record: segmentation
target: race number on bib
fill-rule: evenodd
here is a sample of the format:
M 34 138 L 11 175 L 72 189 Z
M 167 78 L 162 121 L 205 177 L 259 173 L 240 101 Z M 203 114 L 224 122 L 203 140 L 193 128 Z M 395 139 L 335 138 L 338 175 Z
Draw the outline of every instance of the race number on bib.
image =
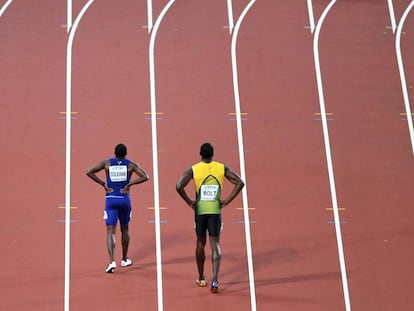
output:
M 125 165 L 119 165 L 115 166 L 110 166 L 109 169 L 109 176 L 112 182 L 119 182 L 126 181 L 127 179 L 127 166 Z
M 202 185 L 200 191 L 200 200 L 207 201 L 216 200 L 219 188 L 219 186 L 217 185 Z

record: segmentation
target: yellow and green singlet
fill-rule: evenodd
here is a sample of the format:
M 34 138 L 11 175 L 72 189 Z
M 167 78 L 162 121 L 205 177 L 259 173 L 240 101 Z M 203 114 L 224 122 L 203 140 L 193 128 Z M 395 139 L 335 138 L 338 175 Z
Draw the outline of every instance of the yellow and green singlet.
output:
M 196 206 L 196 215 L 213 214 L 221 214 L 220 203 L 221 190 L 223 185 L 225 170 L 225 166 L 221 163 L 213 161 L 211 162 L 200 162 L 192 166 L 193 178 L 195 185 L 197 205 Z

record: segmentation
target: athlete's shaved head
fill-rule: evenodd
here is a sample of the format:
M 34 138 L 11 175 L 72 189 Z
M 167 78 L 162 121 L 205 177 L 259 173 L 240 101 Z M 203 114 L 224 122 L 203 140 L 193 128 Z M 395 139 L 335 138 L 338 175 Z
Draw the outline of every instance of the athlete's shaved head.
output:
M 214 155 L 214 150 L 213 146 L 209 143 L 205 143 L 201 146 L 200 151 L 200 153 L 201 157 L 205 159 L 209 159 L 213 157 Z
M 115 155 L 116 157 L 120 157 L 121 158 L 126 156 L 127 154 L 127 149 L 126 145 L 122 144 L 118 144 L 117 146 L 116 144 L 115 151 Z

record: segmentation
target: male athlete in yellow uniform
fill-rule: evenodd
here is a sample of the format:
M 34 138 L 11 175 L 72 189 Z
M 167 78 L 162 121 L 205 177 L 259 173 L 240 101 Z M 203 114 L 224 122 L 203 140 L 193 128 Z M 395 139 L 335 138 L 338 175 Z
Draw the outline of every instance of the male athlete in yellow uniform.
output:
M 213 277 L 211 285 L 211 292 L 218 293 L 218 279 L 221 257 L 221 252 L 219 242 L 221 227 L 221 209 L 230 203 L 244 187 L 244 183 L 238 175 L 227 166 L 221 163 L 213 161 L 214 150 L 212 144 L 206 143 L 201 146 L 200 153 L 201 161 L 186 170 L 177 183 L 176 188 L 179 194 L 195 212 L 195 226 L 197 238 L 196 251 L 196 257 L 199 276 L 197 284 L 202 287 L 206 286 L 204 272 L 206 233 L 208 230 L 212 255 L 213 273 Z M 232 191 L 224 201 L 220 198 L 223 185 L 224 177 L 235 186 Z M 184 189 L 192 178 L 194 182 L 196 193 L 196 200 L 191 200 Z

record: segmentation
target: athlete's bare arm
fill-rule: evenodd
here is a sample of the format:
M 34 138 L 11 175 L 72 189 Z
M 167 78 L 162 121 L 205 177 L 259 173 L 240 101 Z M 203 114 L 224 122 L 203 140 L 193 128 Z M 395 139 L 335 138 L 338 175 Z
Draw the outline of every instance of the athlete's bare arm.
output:
M 186 169 L 181 177 L 178 181 L 176 185 L 176 189 L 179 194 L 188 205 L 193 209 L 195 208 L 196 201 L 190 199 L 185 190 L 185 188 L 193 177 L 193 173 L 191 168 L 187 168 L 189 169 Z
M 222 207 L 229 204 L 238 194 L 242 189 L 244 187 L 244 183 L 243 181 L 238 174 L 233 171 L 227 166 L 225 166 L 225 176 L 228 181 L 234 185 L 234 187 L 232 191 L 226 199 L 220 201 Z
M 86 174 L 89 177 L 94 181 L 104 187 L 106 192 L 111 192 L 114 190 L 112 189 L 107 187 L 106 183 L 95 174 L 105 169 L 107 166 L 107 160 L 103 160 L 88 170 Z
M 145 182 L 149 180 L 149 177 L 145 170 L 141 168 L 139 164 L 131 160 L 129 165 L 128 170 L 131 170 L 131 174 L 135 174 L 139 177 L 135 179 L 130 181 L 122 190 L 121 188 L 121 193 L 128 193 L 132 185 L 136 185 Z

